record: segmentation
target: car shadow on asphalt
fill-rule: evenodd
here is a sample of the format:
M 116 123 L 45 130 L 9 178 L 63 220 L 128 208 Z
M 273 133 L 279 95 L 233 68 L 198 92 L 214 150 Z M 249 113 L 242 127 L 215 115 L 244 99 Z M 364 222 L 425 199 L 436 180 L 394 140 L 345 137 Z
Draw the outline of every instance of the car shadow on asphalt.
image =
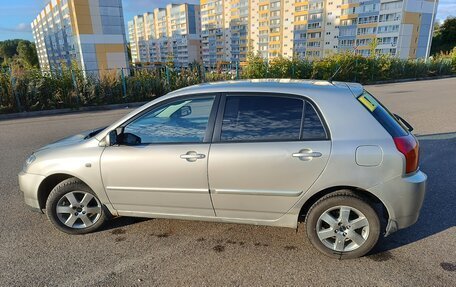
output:
M 427 174 L 428 178 L 425 198 L 418 221 L 413 225 L 405 229 L 399 231 L 381 240 L 382 242 L 371 252 L 374 256 L 380 253 L 397 248 L 423 239 L 456 226 L 456 194 L 455 190 L 456 182 L 456 133 L 444 133 L 446 134 L 418 135 L 420 146 L 420 169 Z
M 112 218 L 106 222 L 105 223 L 100 229 L 94 232 L 94 233 L 101 232 L 105 232 L 110 230 L 114 230 L 123 227 L 125 227 L 154 219 L 150 218 L 130 217 L 126 217 L 120 216 L 121 217 L 116 217 Z

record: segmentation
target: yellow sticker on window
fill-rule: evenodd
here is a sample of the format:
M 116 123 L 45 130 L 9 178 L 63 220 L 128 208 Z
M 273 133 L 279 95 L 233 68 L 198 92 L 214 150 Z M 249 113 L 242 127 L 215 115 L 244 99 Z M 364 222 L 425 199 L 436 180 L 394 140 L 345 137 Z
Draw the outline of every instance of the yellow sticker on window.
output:
M 376 100 L 372 97 L 366 94 L 364 94 L 358 98 L 361 103 L 372 112 L 377 108 L 378 104 Z

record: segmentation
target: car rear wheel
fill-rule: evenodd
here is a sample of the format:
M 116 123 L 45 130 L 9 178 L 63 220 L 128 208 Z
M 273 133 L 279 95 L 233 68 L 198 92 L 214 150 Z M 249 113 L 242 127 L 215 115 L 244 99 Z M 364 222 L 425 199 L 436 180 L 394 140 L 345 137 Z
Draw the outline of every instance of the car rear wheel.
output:
M 364 255 L 370 251 L 378 241 L 380 233 L 380 222 L 377 214 L 371 205 L 362 198 L 350 191 L 340 191 L 325 196 L 316 202 L 310 209 L 306 217 L 306 229 L 308 238 L 315 247 L 324 254 L 332 258 L 345 259 L 356 258 Z
M 85 234 L 96 230 L 106 221 L 106 211 L 94 192 L 85 184 L 77 178 L 70 178 L 57 185 L 51 192 L 46 203 L 46 212 L 49 219 L 58 229 L 66 233 L 73 234 Z

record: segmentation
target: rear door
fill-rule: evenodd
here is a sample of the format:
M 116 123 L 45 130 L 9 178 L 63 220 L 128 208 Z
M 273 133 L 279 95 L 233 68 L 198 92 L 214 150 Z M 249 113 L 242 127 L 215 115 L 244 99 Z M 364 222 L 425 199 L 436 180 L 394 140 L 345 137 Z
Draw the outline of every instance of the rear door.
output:
M 330 137 L 314 104 L 300 97 L 284 95 L 268 94 L 236 93 L 238 94 L 227 94 L 222 97 L 209 158 L 209 186 L 214 208 L 218 217 L 250 219 L 255 220 L 275 220 L 285 214 L 310 187 L 317 179 L 322 172 L 329 158 L 331 146 Z

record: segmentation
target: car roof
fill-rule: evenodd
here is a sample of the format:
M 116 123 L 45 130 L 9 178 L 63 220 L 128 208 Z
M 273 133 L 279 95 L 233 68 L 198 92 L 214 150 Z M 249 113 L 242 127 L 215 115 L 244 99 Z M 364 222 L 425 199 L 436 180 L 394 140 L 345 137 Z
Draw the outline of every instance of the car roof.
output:
M 357 83 L 339 82 L 334 81 L 332 82 L 321 80 L 309 80 L 287 79 L 252 79 L 250 80 L 238 80 L 214 82 L 205 83 L 187 87 L 177 90 L 169 94 L 171 96 L 178 96 L 184 94 L 208 93 L 231 92 L 242 92 L 253 91 L 291 93 L 296 94 L 311 95 L 313 91 L 325 91 L 334 93 L 351 91 L 353 95 L 357 96 L 361 94 L 363 90 L 363 86 Z
M 214 82 L 205 83 L 187 87 L 171 92 L 164 96 L 155 99 L 136 110 L 133 111 L 107 128 L 106 131 L 108 131 L 113 127 L 117 126 L 135 114 L 147 109 L 151 106 L 159 102 L 176 97 L 195 94 L 199 94 L 231 92 L 231 93 L 238 92 L 240 93 L 245 92 L 264 93 L 269 92 L 275 93 L 301 95 L 328 101 L 332 103 L 334 95 L 351 97 L 360 95 L 363 91 L 362 85 L 355 83 L 339 82 L 333 81 L 333 82 L 318 80 L 277 79 L 255 79 L 251 80 L 242 80 Z M 106 132 L 101 132 L 95 138 L 100 141 L 106 136 Z

